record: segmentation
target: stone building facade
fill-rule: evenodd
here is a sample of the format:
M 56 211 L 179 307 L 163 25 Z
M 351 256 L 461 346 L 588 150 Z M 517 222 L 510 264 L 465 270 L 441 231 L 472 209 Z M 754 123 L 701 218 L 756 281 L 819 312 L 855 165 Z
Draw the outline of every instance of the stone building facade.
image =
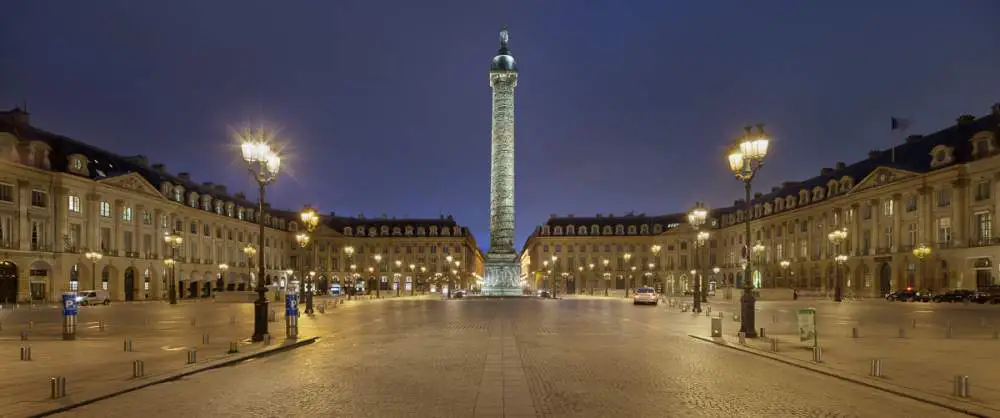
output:
M 145 156 L 126 157 L 32 126 L 28 114 L 22 108 L 0 113 L 0 303 L 58 300 L 64 291 L 106 289 L 113 300 L 124 301 L 167 298 L 169 271 L 163 260 L 170 257 L 177 261 L 173 268 L 179 298 L 209 297 L 213 292 L 251 290 L 256 284 L 256 257 L 248 258 L 245 248 L 258 246 L 257 198 L 228 192 L 224 185 L 195 181 L 189 173 L 172 174 L 161 164 L 151 164 Z M 296 242 L 298 213 L 271 209 L 266 205 L 264 247 L 266 283 L 280 285 L 288 281 L 299 248 Z M 336 217 L 331 223 L 339 233 L 331 230 L 319 240 L 319 246 L 333 252 L 338 243 L 356 242 L 358 250 L 381 238 L 353 236 L 338 238 L 348 225 L 383 225 L 375 222 Z M 172 232 L 183 236 L 183 244 L 175 251 L 165 244 L 162 236 Z M 451 246 L 456 237 L 417 237 Z M 454 221 L 447 219 L 432 223 L 454 230 Z M 459 228 L 463 240 L 474 242 L 465 228 Z M 88 253 L 100 253 L 100 259 L 86 257 Z
M 716 285 L 741 285 L 746 254 L 750 253 L 753 285 L 764 288 L 774 287 L 829 292 L 839 276 L 847 295 L 879 296 L 893 289 L 909 287 L 922 290 L 982 287 L 998 283 L 995 264 L 1000 253 L 1000 239 L 993 219 L 1000 210 L 1000 162 L 997 135 L 1000 130 L 1000 105 L 994 105 L 986 117 L 960 116 L 954 124 L 930 135 L 911 135 L 892 149 L 871 151 L 865 159 L 849 164 L 839 162 L 810 179 L 784 183 L 752 198 L 750 211 L 741 199 L 729 207 L 712 210 L 704 228 L 712 234 L 700 253 L 701 274 Z M 621 289 L 629 273 L 639 283 L 658 284 L 673 294 L 690 289 L 694 256 L 694 229 L 687 225 L 684 213 L 658 216 L 639 215 L 586 217 L 553 216 L 529 237 L 521 258 L 529 283 L 539 283 L 553 270 L 542 265 L 545 259 L 577 289 L 588 288 L 588 279 L 597 285 Z M 750 251 L 745 251 L 744 220 L 748 215 L 751 221 Z M 835 230 L 847 231 L 846 238 L 838 247 L 828 237 Z M 912 250 L 923 245 L 932 251 L 921 260 Z M 607 258 L 612 280 L 601 280 L 605 272 L 599 272 Z M 630 263 L 625 261 L 625 253 L 631 253 Z

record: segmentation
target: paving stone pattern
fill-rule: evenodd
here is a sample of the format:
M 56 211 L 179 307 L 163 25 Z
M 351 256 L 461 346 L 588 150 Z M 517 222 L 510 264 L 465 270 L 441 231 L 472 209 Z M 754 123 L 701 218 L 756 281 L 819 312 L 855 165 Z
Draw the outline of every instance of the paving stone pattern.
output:
M 66 415 L 77 417 L 192 416 L 235 417 L 264 416 L 407 417 L 867 417 L 906 416 L 937 417 L 959 416 L 949 411 L 690 338 L 687 333 L 704 325 L 704 318 L 675 314 L 657 307 L 637 307 L 619 298 L 572 300 L 507 299 L 503 300 L 395 300 L 356 304 L 310 319 L 323 331 L 321 342 L 293 351 L 159 385 L 79 408 Z

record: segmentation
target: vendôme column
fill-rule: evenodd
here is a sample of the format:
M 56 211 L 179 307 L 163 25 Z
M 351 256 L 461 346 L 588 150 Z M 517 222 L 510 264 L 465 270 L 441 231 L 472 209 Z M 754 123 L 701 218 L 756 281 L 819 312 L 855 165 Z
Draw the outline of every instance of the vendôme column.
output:
M 514 94 L 518 76 L 515 61 L 508 48 L 509 34 L 505 27 L 500 33 L 500 47 L 497 55 L 493 58 L 489 74 L 490 84 L 492 91 L 492 126 L 490 208 L 490 246 L 486 254 L 484 296 L 521 296 L 518 256 L 513 243 L 515 218 L 514 197 Z

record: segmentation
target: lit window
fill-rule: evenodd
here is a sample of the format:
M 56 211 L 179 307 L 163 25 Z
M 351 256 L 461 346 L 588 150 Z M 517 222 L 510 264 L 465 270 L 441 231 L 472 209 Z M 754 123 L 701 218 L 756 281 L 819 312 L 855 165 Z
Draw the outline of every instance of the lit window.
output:
M 82 210 L 81 204 L 81 200 L 79 196 L 71 195 L 67 197 L 68 199 L 68 203 L 69 211 L 76 213 L 80 213 Z
M 122 211 L 122 220 L 127 222 L 131 222 L 133 218 L 133 211 L 131 207 L 124 207 Z
M 111 215 L 111 206 L 109 202 L 107 201 L 101 201 L 100 204 L 99 212 L 100 216 L 105 217 L 110 217 Z

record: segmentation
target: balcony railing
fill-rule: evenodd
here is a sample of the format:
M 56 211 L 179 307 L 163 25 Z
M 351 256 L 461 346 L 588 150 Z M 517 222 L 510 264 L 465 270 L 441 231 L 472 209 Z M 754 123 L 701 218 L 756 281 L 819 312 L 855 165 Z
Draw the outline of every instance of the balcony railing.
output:
M 139 258 L 140 256 L 139 252 L 135 251 L 125 251 L 125 257 L 132 258 Z
M 51 244 L 35 243 L 31 243 L 30 248 L 33 251 L 52 251 L 52 247 Z
M 969 240 L 969 247 L 983 247 L 987 246 L 1000 245 L 1000 238 L 992 237 L 987 237 L 985 238 L 978 238 Z
M 876 248 L 875 254 L 878 255 L 886 255 L 891 253 L 891 249 L 888 247 L 878 247 L 880 248 Z

